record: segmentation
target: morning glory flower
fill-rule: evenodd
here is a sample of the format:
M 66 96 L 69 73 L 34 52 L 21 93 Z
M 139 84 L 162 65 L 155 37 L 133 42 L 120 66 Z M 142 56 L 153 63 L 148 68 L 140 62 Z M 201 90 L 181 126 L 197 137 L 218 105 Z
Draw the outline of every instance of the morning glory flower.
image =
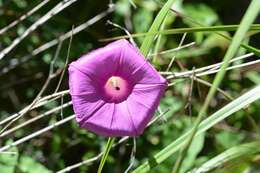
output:
M 74 111 L 76 115 L 76 120 L 81 127 L 100 135 L 105 136 L 136 136 L 142 134 L 145 128 L 155 112 L 161 98 L 167 85 L 166 81 L 153 67 L 138 50 L 126 40 L 120 40 L 109 44 L 106 46 L 93 51 L 83 56 L 69 65 L 69 88 L 72 99 Z

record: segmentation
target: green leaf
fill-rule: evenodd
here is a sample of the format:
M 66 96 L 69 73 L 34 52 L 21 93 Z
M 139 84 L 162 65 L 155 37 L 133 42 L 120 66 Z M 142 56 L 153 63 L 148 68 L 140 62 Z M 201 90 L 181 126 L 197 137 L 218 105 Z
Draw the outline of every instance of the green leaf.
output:
M 196 21 L 201 23 L 207 26 L 211 26 L 212 25 L 218 21 L 218 16 L 216 12 L 211 8 L 208 6 L 204 4 L 187 4 L 189 5 L 184 5 L 183 8 L 184 14 L 188 16 L 192 16 L 192 18 Z M 196 43 L 200 44 L 202 42 L 203 36 L 204 33 L 194 33 L 196 41 Z M 185 20 L 185 18 L 183 22 L 192 27 L 194 27 L 194 23 L 189 20 Z
M 18 159 L 18 149 L 16 147 L 12 147 L 8 152 L 14 152 L 13 154 L 9 153 L 0 153 L 0 172 L 7 173 L 14 173 L 15 171 L 15 166 L 17 165 Z M 12 140 L 8 140 L 5 145 L 8 145 L 12 143 Z
M 244 134 L 228 132 L 224 131 L 219 133 L 216 135 L 217 144 L 218 143 L 223 147 L 226 149 L 234 146 L 239 144 L 245 137 L 245 135 Z
M 19 159 L 19 164 L 18 166 L 21 171 L 25 173 L 51 173 L 53 172 L 48 169 L 43 165 L 32 158 L 28 156 L 23 156 L 25 155 L 21 156 L 20 161 Z
M 155 19 L 153 23 L 148 32 L 149 33 L 153 33 L 158 31 L 169 10 L 173 4 L 175 0 L 168 0 L 158 14 Z M 145 57 L 147 56 L 155 37 L 154 35 L 152 36 L 146 36 L 144 40 L 140 49 L 140 50 Z
M 140 8 L 142 9 L 138 9 L 136 13 L 133 16 L 133 24 L 136 32 L 143 32 L 147 31 L 150 25 L 152 24 L 153 20 L 152 15 L 152 11 L 146 10 L 148 9 L 144 9 Z M 138 38 L 138 41 L 143 41 L 143 38 Z
M 239 158 L 243 156 L 247 156 L 255 153 L 260 152 L 260 140 L 256 141 L 240 145 L 233 147 L 220 154 L 213 158 L 208 161 L 202 165 L 200 167 L 193 170 L 191 172 L 201 173 L 208 172 L 215 168 L 225 164 L 225 163 L 234 159 Z
M 232 40 L 231 39 L 230 37 L 219 32 L 217 31 L 233 31 L 237 30 L 238 25 L 220 25 L 218 26 L 204 26 L 189 28 L 171 29 L 153 32 L 143 33 L 132 34 L 131 37 L 140 37 L 147 36 L 145 37 L 154 36 L 160 34 L 168 35 L 173 34 L 189 33 L 200 32 L 204 32 L 208 33 L 212 32 L 228 40 Z M 254 53 L 260 57 L 260 49 L 255 48 L 251 46 L 244 44 L 239 45 L 249 51 Z M 126 38 L 129 38 L 128 34 L 124 36 L 121 36 L 104 39 L 101 39 L 101 41 L 109 41 Z M 260 25 L 258 24 L 252 24 L 249 29 L 251 31 L 260 31 Z
M 259 99 L 260 99 L 260 95 L 254 93 L 260 93 L 260 85 L 259 85 L 236 99 L 225 106 L 210 116 L 200 123 L 198 130 L 195 136 L 195 137 L 203 133 L 209 129 L 213 126 L 226 118 L 236 112 L 240 110 L 251 103 Z M 134 173 L 147 172 L 153 168 L 154 167 L 163 162 L 172 155 L 183 147 L 186 141 L 191 133 L 191 129 L 189 131 L 174 141 L 164 148 L 162 150 L 147 161 L 141 165 L 133 171 Z
M 196 21 L 201 23 L 204 25 L 210 26 L 217 22 L 218 20 L 218 16 L 216 12 L 210 7 L 204 4 L 188 4 L 186 5 L 184 4 L 182 9 L 185 15 L 190 16 Z M 184 20 L 184 22 L 190 26 L 194 26 L 194 23 L 189 21 L 190 20 Z
M 115 140 L 115 138 L 112 138 L 110 137 L 107 142 L 104 153 L 103 154 L 100 162 L 99 167 L 97 172 L 100 173 L 101 173 L 105 163 L 108 157 L 109 152 Z
M 190 147 L 187 153 L 187 155 L 185 159 L 184 158 L 183 166 L 180 171 L 182 173 L 188 172 L 186 171 L 189 170 L 194 164 L 197 157 L 197 156 L 203 148 L 204 144 L 205 133 L 201 133 L 203 134 L 198 135 L 192 142 Z
M 208 107 L 215 94 L 225 75 L 226 71 L 226 69 L 229 65 L 229 61 L 234 57 L 248 30 L 256 18 L 259 12 L 260 8 L 260 1 L 258 0 L 253 0 L 250 4 L 242 20 L 240 25 L 233 38 L 231 44 L 226 53 L 223 59 L 223 63 L 221 66 L 220 70 L 217 74 L 209 91 L 203 105 L 200 110 L 197 117 L 193 127 L 192 132 L 180 154 L 180 157 L 178 158 L 174 167 L 175 172 L 179 173 L 178 172 L 178 171 L 182 164 L 183 158 L 185 157 L 187 150 L 189 147 L 198 129 L 199 125 L 207 113 Z

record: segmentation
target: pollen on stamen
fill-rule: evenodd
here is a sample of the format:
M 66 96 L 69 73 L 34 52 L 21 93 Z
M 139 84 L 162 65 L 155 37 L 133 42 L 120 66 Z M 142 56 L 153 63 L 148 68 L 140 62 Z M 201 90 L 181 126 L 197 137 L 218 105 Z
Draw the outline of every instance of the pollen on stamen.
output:
M 112 102 L 116 102 L 121 101 L 125 99 L 126 99 L 130 92 L 129 89 L 129 84 L 126 80 L 121 77 L 117 76 L 111 76 L 107 81 L 104 87 L 105 92 L 107 96 Z

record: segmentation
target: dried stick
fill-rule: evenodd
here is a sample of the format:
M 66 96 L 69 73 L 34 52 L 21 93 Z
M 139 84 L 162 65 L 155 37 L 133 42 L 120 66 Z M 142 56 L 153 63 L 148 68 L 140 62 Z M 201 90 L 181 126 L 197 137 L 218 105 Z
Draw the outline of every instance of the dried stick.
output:
M 71 35 L 69 42 L 68 50 L 67 51 L 67 55 L 66 59 L 65 64 L 60 77 L 56 88 L 54 92 L 55 93 L 59 90 L 60 86 L 66 70 L 67 66 L 70 53 L 71 46 L 73 37 L 74 32 L 73 34 L 74 26 L 72 26 Z
M 37 11 L 51 0 L 45 0 L 39 3 L 39 4 L 29 11 L 20 17 L 16 20 L 12 22 L 8 25 L 1 29 L 0 30 L 0 35 L 1 35 L 7 31 L 11 28 L 17 25 L 17 24 L 25 19 L 30 16 Z
M 222 63 L 221 61 L 220 63 L 218 63 L 207 66 L 201 68 L 197 68 L 195 71 L 195 73 L 202 72 L 200 71 L 205 71 L 211 69 L 219 68 Z M 230 63 L 240 60 L 250 57 L 254 55 L 253 53 L 249 53 L 244 55 L 243 55 L 235 58 L 230 61 Z M 174 73 L 170 72 L 161 72 L 161 74 L 166 75 L 170 75 Z M 194 72 L 192 71 L 189 71 L 185 72 L 179 72 L 182 73 L 187 73 L 187 75 L 190 75 Z
M 17 113 L 13 114 L 14 115 L 9 116 L 1 121 L 0 124 L 1 125 L 2 125 L 15 118 L 21 114 L 22 114 L 29 109 L 30 111 L 31 110 L 37 108 L 46 104 L 50 102 L 51 101 L 55 100 L 69 93 L 69 90 L 63 90 L 65 91 L 60 91 L 60 92 L 45 96 L 40 99 L 39 100 L 30 110 L 29 107 L 31 106 L 29 105 L 27 106 L 23 109 Z
M 96 156 L 91 158 L 75 164 L 69 166 L 57 172 L 58 173 L 65 173 L 77 168 L 83 165 L 88 164 L 95 161 L 99 160 L 103 154 L 103 152 L 100 153 Z M 164 115 L 170 110 L 168 108 L 167 110 L 163 112 L 158 116 L 156 116 L 153 120 L 148 123 L 147 127 L 151 126 L 153 124 Z M 112 146 L 113 148 L 124 142 L 129 139 L 128 135 L 127 137 L 123 137 L 116 143 Z M 1 147 L 0 150 L 1 152 Z
M 14 48 L 25 38 L 32 32 L 38 28 L 41 25 L 47 21 L 52 17 L 64 9 L 72 4 L 78 0 L 64 0 L 58 4 L 52 9 L 38 20 L 27 29 L 21 36 L 16 38 L 11 44 L 0 52 L 0 60 L 1 60 Z
M 23 127 L 32 123 L 42 118 L 52 114 L 55 112 L 67 107 L 73 104 L 72 103 L 71 101 L 68 102 L 52 109 L 37 116 L 28 120 L 23 123 L 16 126 L 8 130 L 7 130 L 1 134 L 0 133 L 0 138 L 2 138 L 18 130 Z
M 7 73 L 12 70 L 14 69 L 21 64 L 26 62 L 42 52 L 58 44 L 58 39 L 54 39 L 54 40 L 48 42 L 34 50 L 28 55 L 22 57 L 19 61 L 16 59 L 11 60 L 10 62 L 14 60 L 15 63 L 11 63 L 6 67 L 5 67 L 1 70 L 0 71 L 0 76 Z M 63 41 L 71 37 L 71 34 L 75 35 L 84 30 L 90 26 L 94 24 L 106 16 L 113 11 L 114 11 L 114 8 L 109 8 L 109 9 L 97 15 L 86 22 L 76 27 L 73 31 L 73 33 L 72 34 L 72 30 L 60 36 L 60 40 Z
M 172 53 L 180 50 L 186 48 L 190 47 L 196 44 L 195 42 L 192 42 L 181 46 L 179 46 L 176 48 L 163 51 L 156 53 L 148 54 L 148 57 L 159 55 L 167 54 L 168 53 Z
M 28 108 L 21 113 L 19 114 L 13 119 L 5 126 L 1 129 L 0 134 L 2 134 L 7 128 L 24 115 L 38 102 L 42 95 L 44 93 L 48 86 L 51 80 L 57 76 L 60 72 L 60 70 L 55 71 L 57 72 L 53 72 L 54 70 L 54 65 L 59 55 L 61 47 L 63 42 L 60 41 L 56 51 L 53 59 L 50 64 L 49 74 L 48 77 L 45 82 L 39 93 L 38 93 L 36 97 L 28 107 Z
M 211 70 L 212 69 L 216 69 L 216 67 L 219 68 L 222 63 L 218 63 L 216 64 L 215 64 L 208 66 L 196 69 L 194 72 L 195 72 L 195 76 L 199 76 L 206 75 L 214 73 L 215 73 L 220 69 L 215 70 Z M 191 69 L 190 71 L 180 72 L 161 72 L 162 75 L 167 75 L 168 73 L 167 79 L 179 78 L 184 77 L 188 77 L 193 74 L 193 71 Z M 232 66 L 226 69 L 226 70 L 230 70 L 236 68 L 238 68 L 250 65 L 255 64 L 259 62 L 259 60 L 255 60 L 257 61 L 252 61 L 247 63 L 243 63 L 243 64 Z M 233 59 L 232 62 L 249 57 L 255 55 L 251 53 L 248 54 L 244 55 Z M 201 72 L 201 71 L 205 71 L 206 72 Z M 202 73 L 197 73 L 200 72 Z M 208 68 L 209 70 L 207 70 Z
M 172 66 L 173 63 L 176 57 L 176 55 L 174 55 L 171 59 L 171 60 L 166 70 L 167 71 L 169 71 Z M 178 46 L 179 49 L 182 45 L 186 37 L 187 33 L 184 33 Z
M 31 134 L 16 141 L 12 143 L 1 148 L 0 149 L 0 153 L 9 149 L 12 147 L 14 147 L 31 139 L 42 134 L 43 133 L 48 131 L 52 129 L 69 121 L 75 118 L 75 115 L 72 115 L 68 117 L 49 126 L 42 129 Z

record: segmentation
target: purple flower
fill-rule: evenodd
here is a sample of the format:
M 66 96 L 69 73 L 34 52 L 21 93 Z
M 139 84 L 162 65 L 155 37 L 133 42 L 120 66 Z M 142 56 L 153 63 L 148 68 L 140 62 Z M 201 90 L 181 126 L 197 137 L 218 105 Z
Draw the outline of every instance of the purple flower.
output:
M 149 63 L 143 56 L 138 49 L 133 46 L 126 40 L 120 40 L 109 44 L 90 53 L 83 56 L 69 65 L 69 86 L 72 99 L 74 112 L 76 113 L 76 119 L 80 126 L 103 136 L 134 136 L 142 134 L 145 127 L 152 117 L 159 103 L 160 98 L 164 92 L 167 85 L 166 81 Z

